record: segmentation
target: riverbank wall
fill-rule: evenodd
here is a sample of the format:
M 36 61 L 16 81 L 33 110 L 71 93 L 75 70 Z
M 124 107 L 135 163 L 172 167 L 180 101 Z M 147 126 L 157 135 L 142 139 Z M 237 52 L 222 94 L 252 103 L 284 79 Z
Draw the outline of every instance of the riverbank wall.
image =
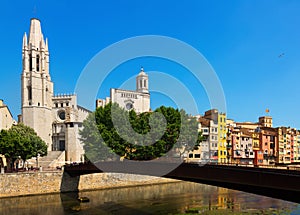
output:
M 97 173 L 72 177 L 62 171 L 57 171 L 55 172 L 32 172 L 12 173 L 0 174 L 0 198 L 18 196 L 36 195 L 54 193 L 83 191 L 88 190 L 107 189 L 124 187 L 148 185 L 153 184 L 167 183 L 176 182 L 177 180 L 163 178 L 150 176 L 116 173 Z

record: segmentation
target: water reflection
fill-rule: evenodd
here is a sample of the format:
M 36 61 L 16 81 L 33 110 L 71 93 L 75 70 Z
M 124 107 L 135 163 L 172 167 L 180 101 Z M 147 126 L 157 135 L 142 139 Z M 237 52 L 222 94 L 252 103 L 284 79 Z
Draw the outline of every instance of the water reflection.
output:
M 164 214 L 184 214 L 191 213 L 214 214 L 239 214 L 243 213 L 254 214 L 288 214 L 297 208 L 298 204 L 271 198 L 232 190 L 213 186 L 187 182 L 174 183 L 159 185 L 140 186 L 138 187 L 101 190 L 84 192 L 21 197 L 0 199 L 0 213 L 4 215 L 19 214 L 19 215 L 36 214 L 50 215 L 73 214 Z M 91 201 L 87 203 L 81 203 L 76 199 L 80 196 L 87 196 Z

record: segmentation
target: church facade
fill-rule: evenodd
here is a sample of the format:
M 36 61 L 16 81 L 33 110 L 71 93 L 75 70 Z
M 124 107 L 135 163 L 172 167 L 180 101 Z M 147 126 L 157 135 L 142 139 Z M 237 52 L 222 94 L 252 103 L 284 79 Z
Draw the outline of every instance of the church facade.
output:
M 126 110 L 130 110 L 132 109 L 136 111 L 134 112 L 141 113 L 150 111 L 150 102 L 149 83 L 149 79 L 147 74 L 145 73 L 143 68 L 141 68 L 140 73 L 137 75 L 136 80 L 136 91 L 132 91 L 128 90 L 112 88 L 110 90 L 110 96 L 105 99 L 97 99 L 96 102 L 96 108 L 105 106 L 106 104 L 110 102 L 114 103 L 118 103 L 120 107 L 124 108 Z
M 22 102 L 21 106 L 22 112 L 19 117 L 19 121 L 33 128 L 37 133 L 48 145 L 48 154 L 53 154 L 52 152 L 62 156 L 66 162 L 78 162 L 83 161 L 84 150 L 83 145 L 80 141 L 79 132 L 82 126 L 82 122 L 86 118 L 90 111 L 78 105 L 76 95 L 70 94 L 60 94 L 55 97 L 49 69 L 49 52 L 47 39 L 44 39 L 41 28 L 41 22 L 36 18 L 31 19 L 29 36 L 25 33 L 23 38 L 22 53 L 22 57 L 23 65 L 21 77 L 21 96 Z

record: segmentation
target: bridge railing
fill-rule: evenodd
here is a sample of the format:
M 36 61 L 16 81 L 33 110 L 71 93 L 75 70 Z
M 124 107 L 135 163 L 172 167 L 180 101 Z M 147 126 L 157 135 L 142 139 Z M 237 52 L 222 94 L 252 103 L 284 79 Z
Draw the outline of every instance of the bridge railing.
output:
M 248 167 L 262 168 L 275 169 L 292 170 L 300 171 L 300 166 L 287 166 L 269 165 L 262 165 L 246 164 L 228 163 L 224 163 L 208 162 L 204 163 L 198 162 L 188 162 L 186 163 L 194 164 L 205 165 L 205 164 L 221 166 L 231 166 Z

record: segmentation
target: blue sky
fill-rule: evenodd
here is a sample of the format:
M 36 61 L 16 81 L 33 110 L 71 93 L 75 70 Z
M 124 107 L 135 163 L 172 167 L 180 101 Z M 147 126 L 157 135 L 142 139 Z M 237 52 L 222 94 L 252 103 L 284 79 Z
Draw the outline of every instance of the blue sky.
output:
M 15 118 L 20 112 L 20 76 L 22 69 L 21 55 L 22 37 L 24 33 L 29 31 L 30 18 L 35 17 L 41 19 L 43 34 L 49 39 L 50 59 L 50 71 L 56 93 L 70 93 L 74 92 L 77 80 L 85 66 L 100 51 L 111 44 L 130 37 L 145 35 L 162 35 L 178 39 L 194 47 L 205 57 L 217 73 L 224 90 L 227 106 L 227 116 L 238 121 L 257 121 L 258 116 L 265 115 L 265 109 L 269 107 L 275 126 L 283 125 L 300 128 L 300 94 L 300 27 L 300 1 L 278 0 L 253 0 L 203 1 L 199 0 L 181 1 L 148 1 L 140 0 L 83 1 L 13 1 L 3 0 L 0 4 L 0 24 L 1 28 L 0 41 L 0 65 L 1 73 L 0 96 L 8 105 Z M 160 71 L 173 75 L 189 88 L 197 101 L 200 114 L 210 108 L 205 90 L 195 82 L 186 70 L 172 62 L 163 59 L 149 58 L 130 60 L 116 68 L 101 87 L 98 96 L 103 97 L 108 96 L 110 87 L 119 87 L 124 81 L 138 73 L 141 65 L 148 71 Z M 168 97 L 153 93 L 152 99 L 152 109 L 161 105 L 175 105 Z M 284 56 L 279 57 L 282 52 Z

